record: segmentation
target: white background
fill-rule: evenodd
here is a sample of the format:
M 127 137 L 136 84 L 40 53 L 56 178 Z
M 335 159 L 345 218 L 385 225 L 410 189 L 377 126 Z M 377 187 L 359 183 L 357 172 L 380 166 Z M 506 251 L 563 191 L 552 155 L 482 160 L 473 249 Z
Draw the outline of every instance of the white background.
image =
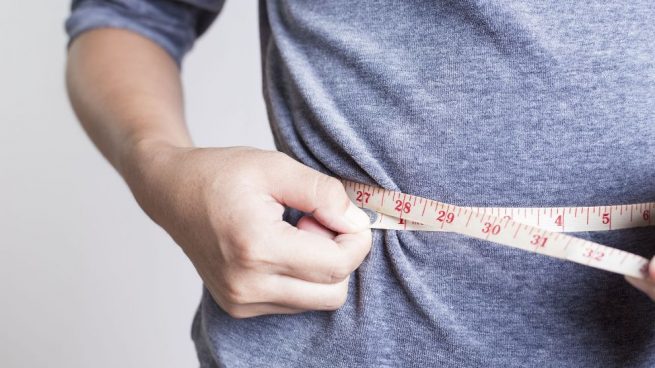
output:
M 63 27 L 70 3 L 63 0 L 3 1 L 0 10 L 0 367 L 192 367 L 198 364 L 190 336 L 191 321 L 200 297 L 201 282 L 190 263 L 169 237 L 143 214 L 120 178 L 100 155 L 85 135 L 72 114 L 64 88 L 65 45 L 67 40 Z M 196 144 L 206 146 L 248 145 L 272 150 L 273 145 L 262 99 L 256 0 L 228 1 L 222 13 L 208 33 L 201 38 L 185 61 L 183 76 L 185 82 L 188 121 Z

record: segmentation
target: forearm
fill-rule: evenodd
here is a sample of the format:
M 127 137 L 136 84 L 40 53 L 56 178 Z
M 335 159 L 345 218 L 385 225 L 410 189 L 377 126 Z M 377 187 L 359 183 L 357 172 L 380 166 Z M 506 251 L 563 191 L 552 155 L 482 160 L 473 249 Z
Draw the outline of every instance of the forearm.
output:
M 170 235 L 189 257 L 215 301 L 231 316 L 241 318 L 280 313 L 297 313 L 307 310 L 335 310 L 347 301 L 350 274 L 361 264 L 371 248 L 372 239 L 368 216 L 350 200 L 341 182 L 301 163 L 284 153 L 247 147 L 193 148 L 183 118 L 183 103 L 178 69 L 172 58 L 155 44 L 127 31 L 99 30 L 83 33 L 71 44 L 67 74 L 68 89 L 73 106 L 85 130 L 104 155 L 123 176 L 143 210 Z M 286 205 L 311 214 L 299 219 L 296 227 L 282 220 Z
M 66 78 L 71 103 L 84 129 L 101 152 L 126 180 L 137 164 L 139 152 L 143 146 L 157 143 L 181 147 L 192 145 L 184 120 L 182 91 L 178 68 L 174 61 L 166 52 L 153 42 L 132 32 L 118 29 L 98 29 L 81 34 L 69 48 Z

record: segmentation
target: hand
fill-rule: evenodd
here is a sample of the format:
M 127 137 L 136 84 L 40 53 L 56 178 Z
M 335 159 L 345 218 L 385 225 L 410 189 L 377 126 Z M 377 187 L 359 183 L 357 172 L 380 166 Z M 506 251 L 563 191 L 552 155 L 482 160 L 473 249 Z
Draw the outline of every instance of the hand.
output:
M 643 292 L 647 295 L 655 302 L 655 257 L 653 257 L 649 263 L 648 268 L 648 275 L 646 279 L 640 279 L 628 276 L 625 276 L 626 280 L 632 285 L 636 288 Z
M 295 313 L 311 310 L 336 310 L 346 301 L 349 276 L 362 262 L 371 248 L 371 233 L 368 216 L 350 201 L 340 181 L 301 164 L 283 153 L 246 147 L 212 148 L 176 148 L 155 143 L 143 143 L 138 149 L 138 163 L 124 175 L 138 202 L 148 215 L 168 232 L 189 257 L 215 301 L 230 315 L 238 319 L 266 314 Z M 281 219 L 286 205 L 311 214 L 302 218 L 295 227 Z

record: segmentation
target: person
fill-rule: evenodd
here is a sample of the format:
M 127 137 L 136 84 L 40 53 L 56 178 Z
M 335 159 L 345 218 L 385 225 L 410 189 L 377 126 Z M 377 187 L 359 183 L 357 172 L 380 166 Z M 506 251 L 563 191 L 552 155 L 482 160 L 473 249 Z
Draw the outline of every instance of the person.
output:
M 640 203 L 654 200 L 655 82 L 655 4 L 650 1 L 429 1 L 260 1 L 261 52 L 264 94 L 276 151 L 245 147 L 195 148 L 186 130 L 179 74 L 184 56 L 215 19 L 223 4 L 222 0 L 74 0 L 66 26 L 70 39 L 66 82 L 74 110 L 91 139 L 124 178 L 142 209 L 178 243 L 196 268 L 206 287 L 191 328 L 201 367 L 421 366 L 464 367 L 651 367 L 655 365 L 655 308 L 646 294 L 655 296 L 652 263 L 648 280 L 630 280 L 635 290 L 619 275 L 451 233 L 371 229 L 366 214 L 350 202 L 339 179 L 346 179 L 463 206 L 546 207 Z M 649 257 L 653 255 L 653 228 L 575 234 L 587 239 Z

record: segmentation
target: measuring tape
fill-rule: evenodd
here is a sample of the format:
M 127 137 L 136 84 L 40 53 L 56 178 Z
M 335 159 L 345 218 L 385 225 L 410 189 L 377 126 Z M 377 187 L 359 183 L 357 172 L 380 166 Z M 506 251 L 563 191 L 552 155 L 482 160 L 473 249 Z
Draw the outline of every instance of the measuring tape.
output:
M 602 231 L 651 226 L 651 208 L 655 208 L 655 202 L 609 206 L 581 207 L 523 208 L 481 207 L 460 207 L 416 196 L 342 179 L 343 184 L 350 199 L 360 207 L 374 211 L 377 217 L 371 227 L 377 229 L 430 231 L 448 231 L 521 249 L 531 252 L 567 260 L 604 270 L 642 279 L 646 278 L 649 260 L 637 255 L 590 241 L 563 234 L 563 232 L 592 231 Z

